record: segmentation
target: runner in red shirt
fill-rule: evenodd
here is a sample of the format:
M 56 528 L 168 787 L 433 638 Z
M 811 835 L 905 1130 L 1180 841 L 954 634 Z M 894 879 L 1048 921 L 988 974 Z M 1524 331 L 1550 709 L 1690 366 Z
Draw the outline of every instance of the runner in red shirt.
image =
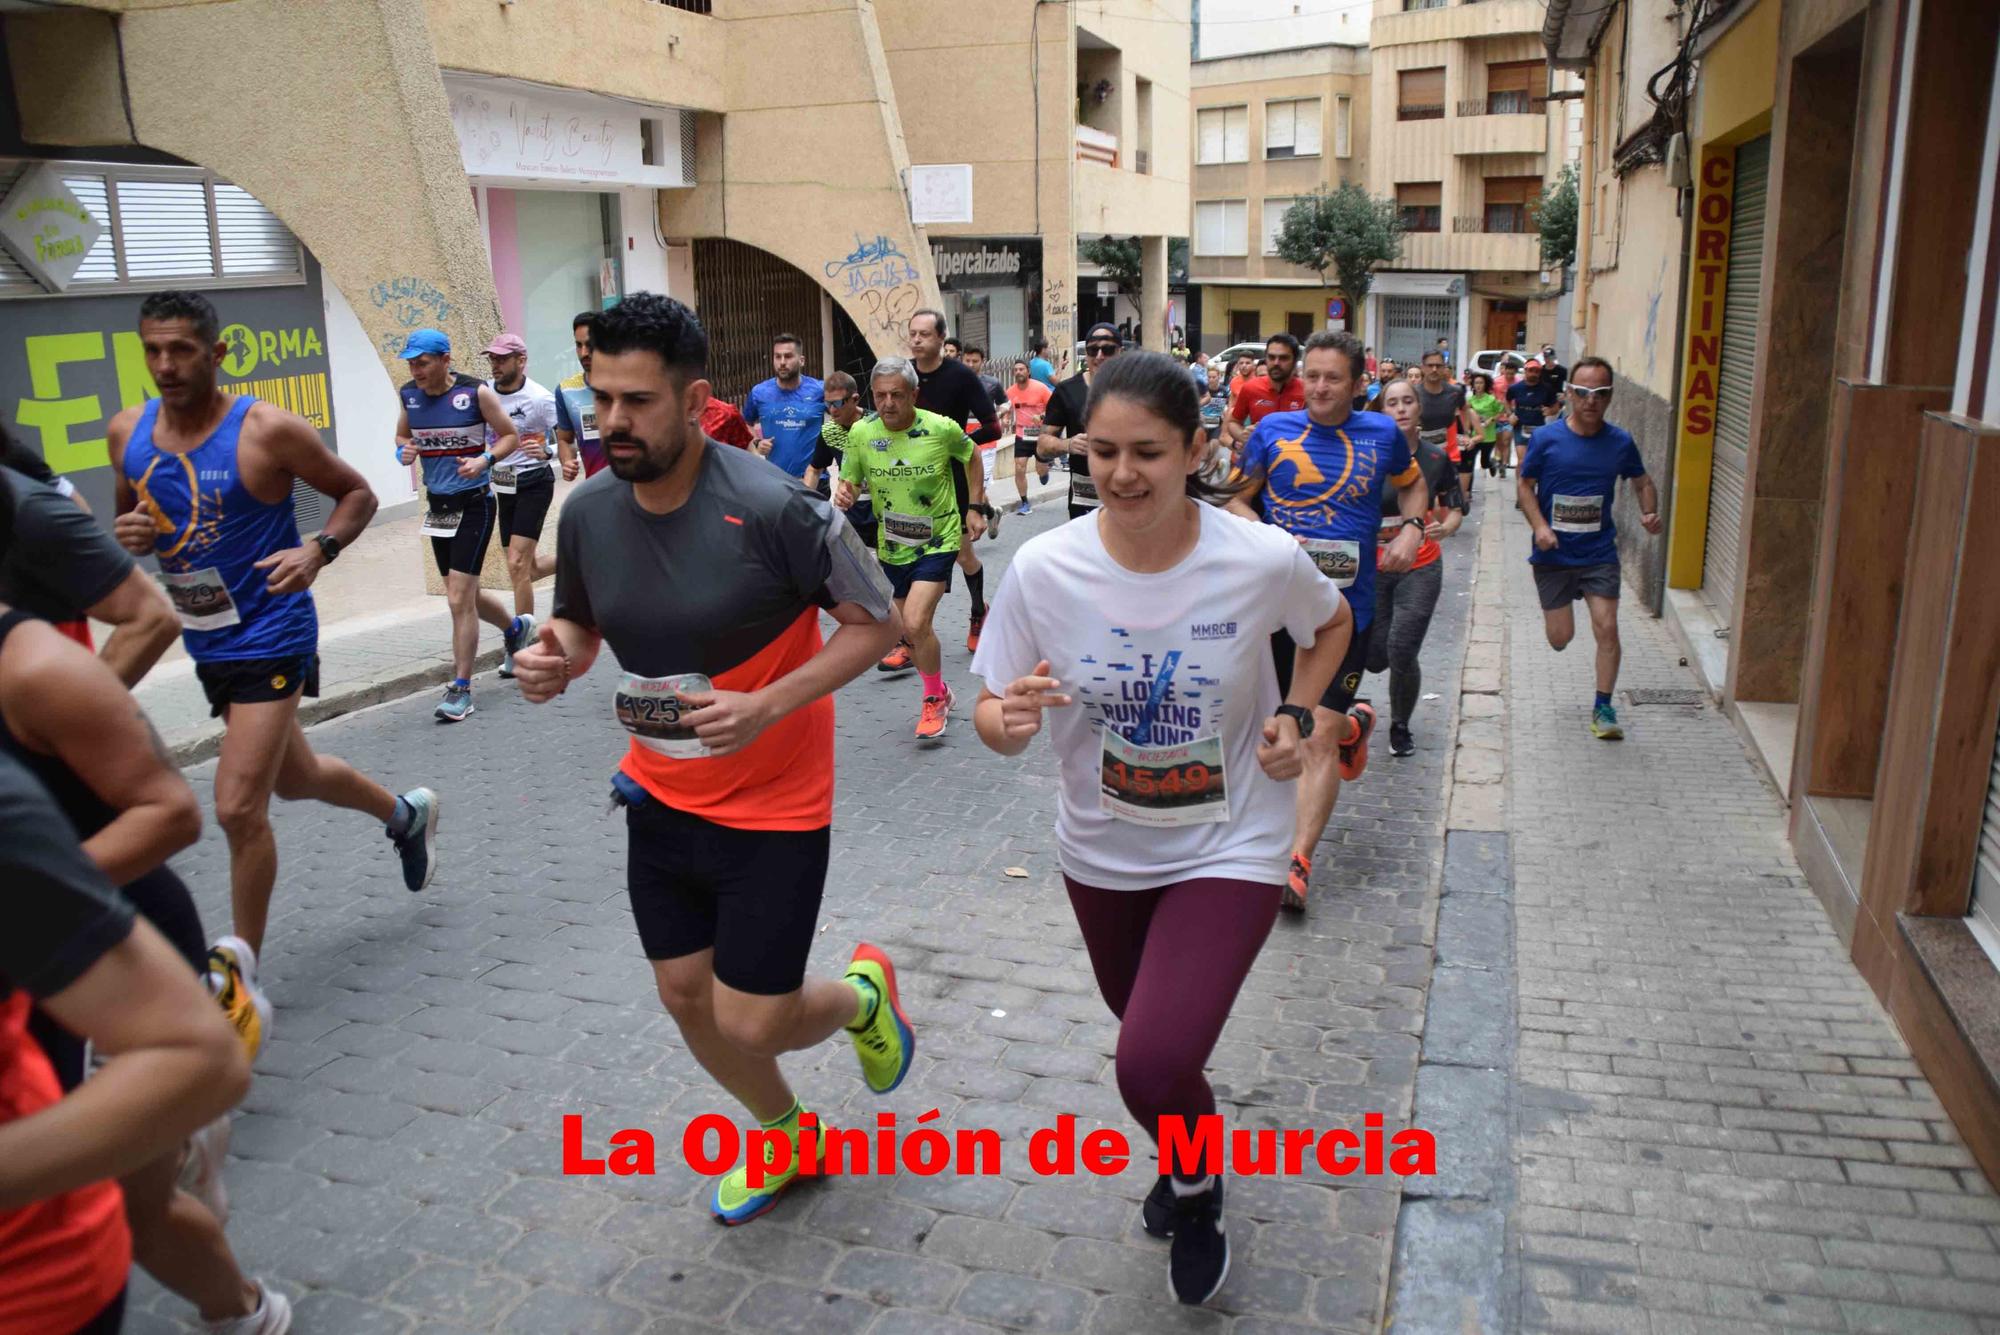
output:
M 1246 379 L 1233 394 L 1223 430 L 1234 457 L 1238 456 L 1252 429 L 1266 416 L 1273 412 L 1302 410 L 1305 405 L 1304 386 L 1295 373 L 1299 356 L 1299 341 L 1288 332 L 1272 335 L 1267 344 L 1265 374 Z

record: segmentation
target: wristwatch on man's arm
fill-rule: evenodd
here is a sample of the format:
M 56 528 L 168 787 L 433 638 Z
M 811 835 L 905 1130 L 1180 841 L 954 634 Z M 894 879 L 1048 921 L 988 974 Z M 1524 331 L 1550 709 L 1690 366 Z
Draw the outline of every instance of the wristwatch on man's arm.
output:
M 323 532 L 315 535 L 312 540 L 319 548 L 322 553 L 324 563 L 330 565 L 337 557 L 341 549 L 341 544 L 339 540 Z
M 1290 717 L 1295 722 L 1301 741 L 1309 739 L 1313 734 L 1315 727 L 1315 720 L 1312 711 L 1303 707 L 1287 703 L 1279 706 L 1274 712 L 1274 716 Z

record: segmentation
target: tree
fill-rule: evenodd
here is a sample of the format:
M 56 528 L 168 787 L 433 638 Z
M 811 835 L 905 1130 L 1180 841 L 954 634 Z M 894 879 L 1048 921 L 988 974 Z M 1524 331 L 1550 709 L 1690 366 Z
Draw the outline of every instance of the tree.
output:
M 1579 202 L 1576 164 L 1566 162 L 1554 181 L 1550 182 L 1532 203 L 1531 212 L 1540 233 L 1540 251 L 1543 264 L 1550 268 L 1566 268 L 1575 261 Z
M 1112 281 L 1124 292 L 1136 299 L 1142 288 L 1142 249 L 1139 239 L 1105 236 L 1082 242 L 1079 246 L 1079 257 L 1099 267 L 1104 277 Z M 1184 238 L 1170 238 L 1168 248 L 1169 283 L 1186 282 L 1188 263 L 1188 241 Z
M 1360 304 L 1371 290 L 1373 269 L 1400 257 L 1402 226 L 1395 202 L 1371 197 L 1359 183 L 1347 182 L 1330 192 L 1322 188 L 1295 201 L 1284 217 L 1276 241 L 1276 254 L 1286 262 L 1314 270 L 1325 287 L 1329 269 L 1336 275 L 1337 285 L 1351 303 Z

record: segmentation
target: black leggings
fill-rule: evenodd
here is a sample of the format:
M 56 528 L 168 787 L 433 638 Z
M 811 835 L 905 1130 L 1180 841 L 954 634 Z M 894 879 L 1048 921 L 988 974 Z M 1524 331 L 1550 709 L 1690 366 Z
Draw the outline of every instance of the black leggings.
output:
M 1496 439 L 1477 442 L 1473 457 L 1477 467 L 1492 471 L 1497 465 L 1504 466 L 1508 461 L 1505 454 L 1500 448 L 1501 442 Z
M 1422 682 L 1419 655 L 1442 588 L 1443 562 L 1441 558 L 1425 566 L 1401 573 L 1377 573 L 1376 601 L 1368 666 L 1369 672 L 1390 672 L 1391 723 L 1407 726 L 1420 695 Z

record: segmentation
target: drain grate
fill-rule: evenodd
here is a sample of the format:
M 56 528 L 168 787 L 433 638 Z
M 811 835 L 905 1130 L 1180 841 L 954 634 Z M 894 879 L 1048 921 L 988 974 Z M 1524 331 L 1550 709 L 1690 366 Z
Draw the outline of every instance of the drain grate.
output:
M 1627 701 L 1632 706 L 1700 706 L 1706 703 L 1705 693 L 1698 689 L 1676 688 L 1632 688 L 1623 692 Z

